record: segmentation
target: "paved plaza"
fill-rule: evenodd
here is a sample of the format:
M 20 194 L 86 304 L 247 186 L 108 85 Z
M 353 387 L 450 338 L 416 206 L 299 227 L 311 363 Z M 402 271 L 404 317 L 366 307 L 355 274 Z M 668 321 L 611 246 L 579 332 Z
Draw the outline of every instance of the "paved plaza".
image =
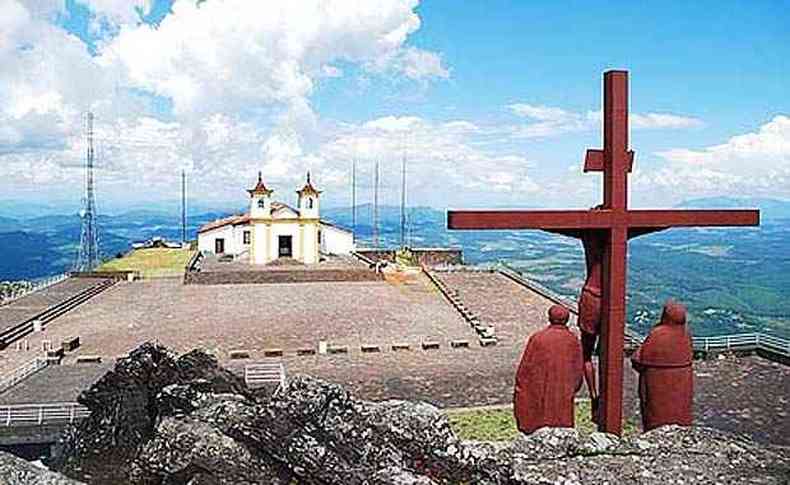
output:
M 396 398 L 424 400 L 443 407 L 461 407 L 510 403 L 516 367 L 528 335 L 545 324 L 545 314 L 553 302 L 498 273 L 464 271 L 435 273 L 481 320 L 496 327 L 497 346 L 480 347 L 476 334 L 423 273 L 391 273 L 385 281 L 255 285 L 183 285 L 177 280 L 156 280 L 118 284 L 73 311 L 51 322 L 43 333 L 29 335 L 30 352 L 8 349 L 0 353 L 0 368 L 10 369 L 34 357 L 43 340 L 59 341 L 78 334 L 82 344 L 75 352 L 67 353 L 62 366 L 43 370 L 18 387 L 0 395 L 0 403 L 76 399 L 79 390 L 101 374 L 114 358 L 151 339 L 181 353 L 199 346 L 217 355 L 224 364 L 241 372 L 246 363 L 258 361 L 284 362 L 289 375 L 305 373 L 346 385 L 356 395 L 373 400 Z M 787 415 L 790 380 L 790 368 L 756 357 L 695 361 L 695 412 L 698 422 L 728 430 L 747 433 L 758 439 L 790 445 L 790 420 Z M 636 374 L 626 364 L 625 389 L 625 415 L 637 419 Z M 331 348 L 347 347 L 347 354 L 297 355 L 297 349 L 317 348 L 321 340 Z M 78 356 L 103 356 L 103 364 L 74 363 Z M 250 359 L 230 359 L 231 350 L 248 351 Z M 282 349 L 283 357 L 265 358 L 264 350 Z M 452 348 L 450 341 L 467 340 L 469 347 Z M 378 352 L 361 352 L 362 345 L 378 345 Z M 423 342 L 439 342 L 438 349 L 422 349 Z M 408 349 L 393 351 L 392 344 L 408 344 Z

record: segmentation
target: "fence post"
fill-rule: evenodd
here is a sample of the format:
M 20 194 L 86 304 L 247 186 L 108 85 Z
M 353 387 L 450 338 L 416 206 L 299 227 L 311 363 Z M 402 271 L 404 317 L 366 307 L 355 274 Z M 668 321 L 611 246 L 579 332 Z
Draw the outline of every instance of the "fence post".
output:
M 71 405 L 70 407 L 70 411 L 69 422 L 72 423 L 74 422 L 75 416 L 75 410 L 76 406 L 75 405 Z
M 7 414 L 6 419 L 6 425 L 7 427 L 10 426 L 11 422 L 11 407 L 7 405 L 6 410 Z
M 38 423 L 40 426 L 43 422 L 43 419 L 44 409 L 43 405 L 39 407 L 39 416 Z

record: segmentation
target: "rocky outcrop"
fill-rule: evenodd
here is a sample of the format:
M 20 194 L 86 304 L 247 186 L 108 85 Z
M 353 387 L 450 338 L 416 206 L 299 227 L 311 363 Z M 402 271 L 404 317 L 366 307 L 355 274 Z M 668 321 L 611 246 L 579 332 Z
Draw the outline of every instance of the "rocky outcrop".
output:
M 72 480 L 58 473 L 52 472 L 28 462 L 11 454 L 0 451 L 0 485 L 80 485 L 82 482 Z
M 615 436 L 597 433 L 582 437 L 576 430 L 543 428 L 528 436 L 522 436 L 499 453 L 497 461 L 506 465 L 507 473 L 504 482 L 521 484 L 544 483 L 582 484 L 597 483 L 661 484 L 666 483 L 701 484 L 786 484 L 790 478 L 790 454 L 786 449 L 765 447 L 740 437 L 708 428 L 694 427 L 666 426 L 636 437 L 621 439 Z
M 53 459 L 52 466 L 78 479 L 89 479 L 99 483 L 124 483 L 142 445 L 150 441 L 164 418 L 171 416 L 177 417 L 189 415 L 201 405 L 202 401 L 216 395 L 228 393 L 248 398 L 249 394 L 242 380 L 234 374 L 219 367 L 215 358 L 201 351 L 194 351 L 177 357 L 162 347 L 154 344 L 144 344 L 116 363 L 115 367 L 79 396 L 78 401 L 92 410 L 90 417 L 82 422 L 79 428 L 68 431 L 63 444 L 63 454 Z
M 234 375 L 220 368 L 210 356 L 198 351 L 177 358 L 158 346 L 146 345 L 133 352 L 79 399 L 93 411 L 91 417 L 69 435 L 64 448 L 66 454 L 54 463 L 69 476 L 91 483 L 180 484 L 367 484 L 394 485 L 579 483 L 783 483 L 790 472 L 790 456 L 787 450 L 760 446 L 739 437 L 704 428 L 665 427 L 627 440 L 598 433 L 583 437 L 571 429 L 543 429 L 503 447 L 484 443 L 465 443 L 456 436 L 443 413 L 426 403 L 401 401 L 374 403 L 353 398 L 344 388 L 305 376 L 292 377 L 274 396 L 250 393 Z

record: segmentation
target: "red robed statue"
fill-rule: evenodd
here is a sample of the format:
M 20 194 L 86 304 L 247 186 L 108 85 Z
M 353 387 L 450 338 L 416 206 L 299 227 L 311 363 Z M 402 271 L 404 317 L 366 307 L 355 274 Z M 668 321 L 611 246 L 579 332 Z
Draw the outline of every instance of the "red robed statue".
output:
M 549 326 L 535 333 L 529 338 L 517 372 L 514 393 L 514 413 L 518 428 L 522 433 L 530 433 L 541 427 L 574 427 L 574 397 L 582 385 L 582 354 L 579 340 L 567 327 L 569 313 L 567 309 L 555 304 L 549 311 Z
M 594 405 L 598 402 L 596 398 L 600 390 L 600 410 L 596 415 L 600 431 L 618 434 L 622 431 L 622 409 L 624 346 L 626 323 L 627 244 L 630 239 L 673 227 L 714 226 L 751 226 L 759 224 L 759 210 L 633 210 L 628 205 L 628 178 L 633 169 L 635 156 L 628 143 L 628 75 L 626 71 L 614 70 L 604 73 L 603 134 L 603 148 L 587 150 L 584 161 L 584 171 L 603 173 L 603 204 L 594 210 L 559 210 L 449 211 L 447 224 L 450 229 L 495 230 L 539 229 L 582 239 L 585 245 L 588 275 L 580 307 L 586 375 Z M 602 342 L 597 385 L 592 364 L 592 352 L 598 339 Z
M 639 395 L 643 429 L 647 431 L 663 425 L 672 424 L 691 426 L 693 418 L 693 374 L 692 363 L 693 355 L 692 342 L 686 326 L 686 310 L 683 305 L 670 301 L 665 305 L 661 319 L 632 357 L 632 365 L 639 374 Z

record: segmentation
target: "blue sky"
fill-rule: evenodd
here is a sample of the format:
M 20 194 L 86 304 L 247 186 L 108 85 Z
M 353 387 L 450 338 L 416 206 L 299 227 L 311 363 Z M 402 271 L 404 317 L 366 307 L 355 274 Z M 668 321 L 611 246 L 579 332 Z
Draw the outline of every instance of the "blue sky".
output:
M 220 206 L 239 205 L 258 169 L 286 202 L 309 168 L 325 191 L 326 205 L 348 205 L 350 160 L 358 160 L 361 200 L 369 196 L 372 165 L 377 159 L 382 165 L 384 202 L 397 202 L 397 174 L 402 157 L 410 163 L 410 202 L 435 206 L 588 206 L 600 198 L 599 179 L 578 170 L 586 148 L 600 146 L 601 73 L 614 67 L 631 72 L 632 147 L 637 153 L 637 172 L 632 176 L 635 206 L 672 205 L 686 198 L 721 195 L 790 198 L 790 2 L 472 2 L 384 0 L 375 6 L 356 2 L 242 2 L 238 0 L 177 1 L 115 0 L 2 0 L 5 20 L 0 23 L 0 61 L 5 67 L 0 78 L 0 150 L 6 198 L 27 199 L 41 196 L 38 187 L 46 182 L 59 188 L 45 196 L 53 201 L 78 201 L 84 138 L 80 124 L 87 109 L 96 112 L 100 147 L 98 186 L 102 203 L 115 207 L 172 199 L 182 167 L 190 173 L 191 197 Z

